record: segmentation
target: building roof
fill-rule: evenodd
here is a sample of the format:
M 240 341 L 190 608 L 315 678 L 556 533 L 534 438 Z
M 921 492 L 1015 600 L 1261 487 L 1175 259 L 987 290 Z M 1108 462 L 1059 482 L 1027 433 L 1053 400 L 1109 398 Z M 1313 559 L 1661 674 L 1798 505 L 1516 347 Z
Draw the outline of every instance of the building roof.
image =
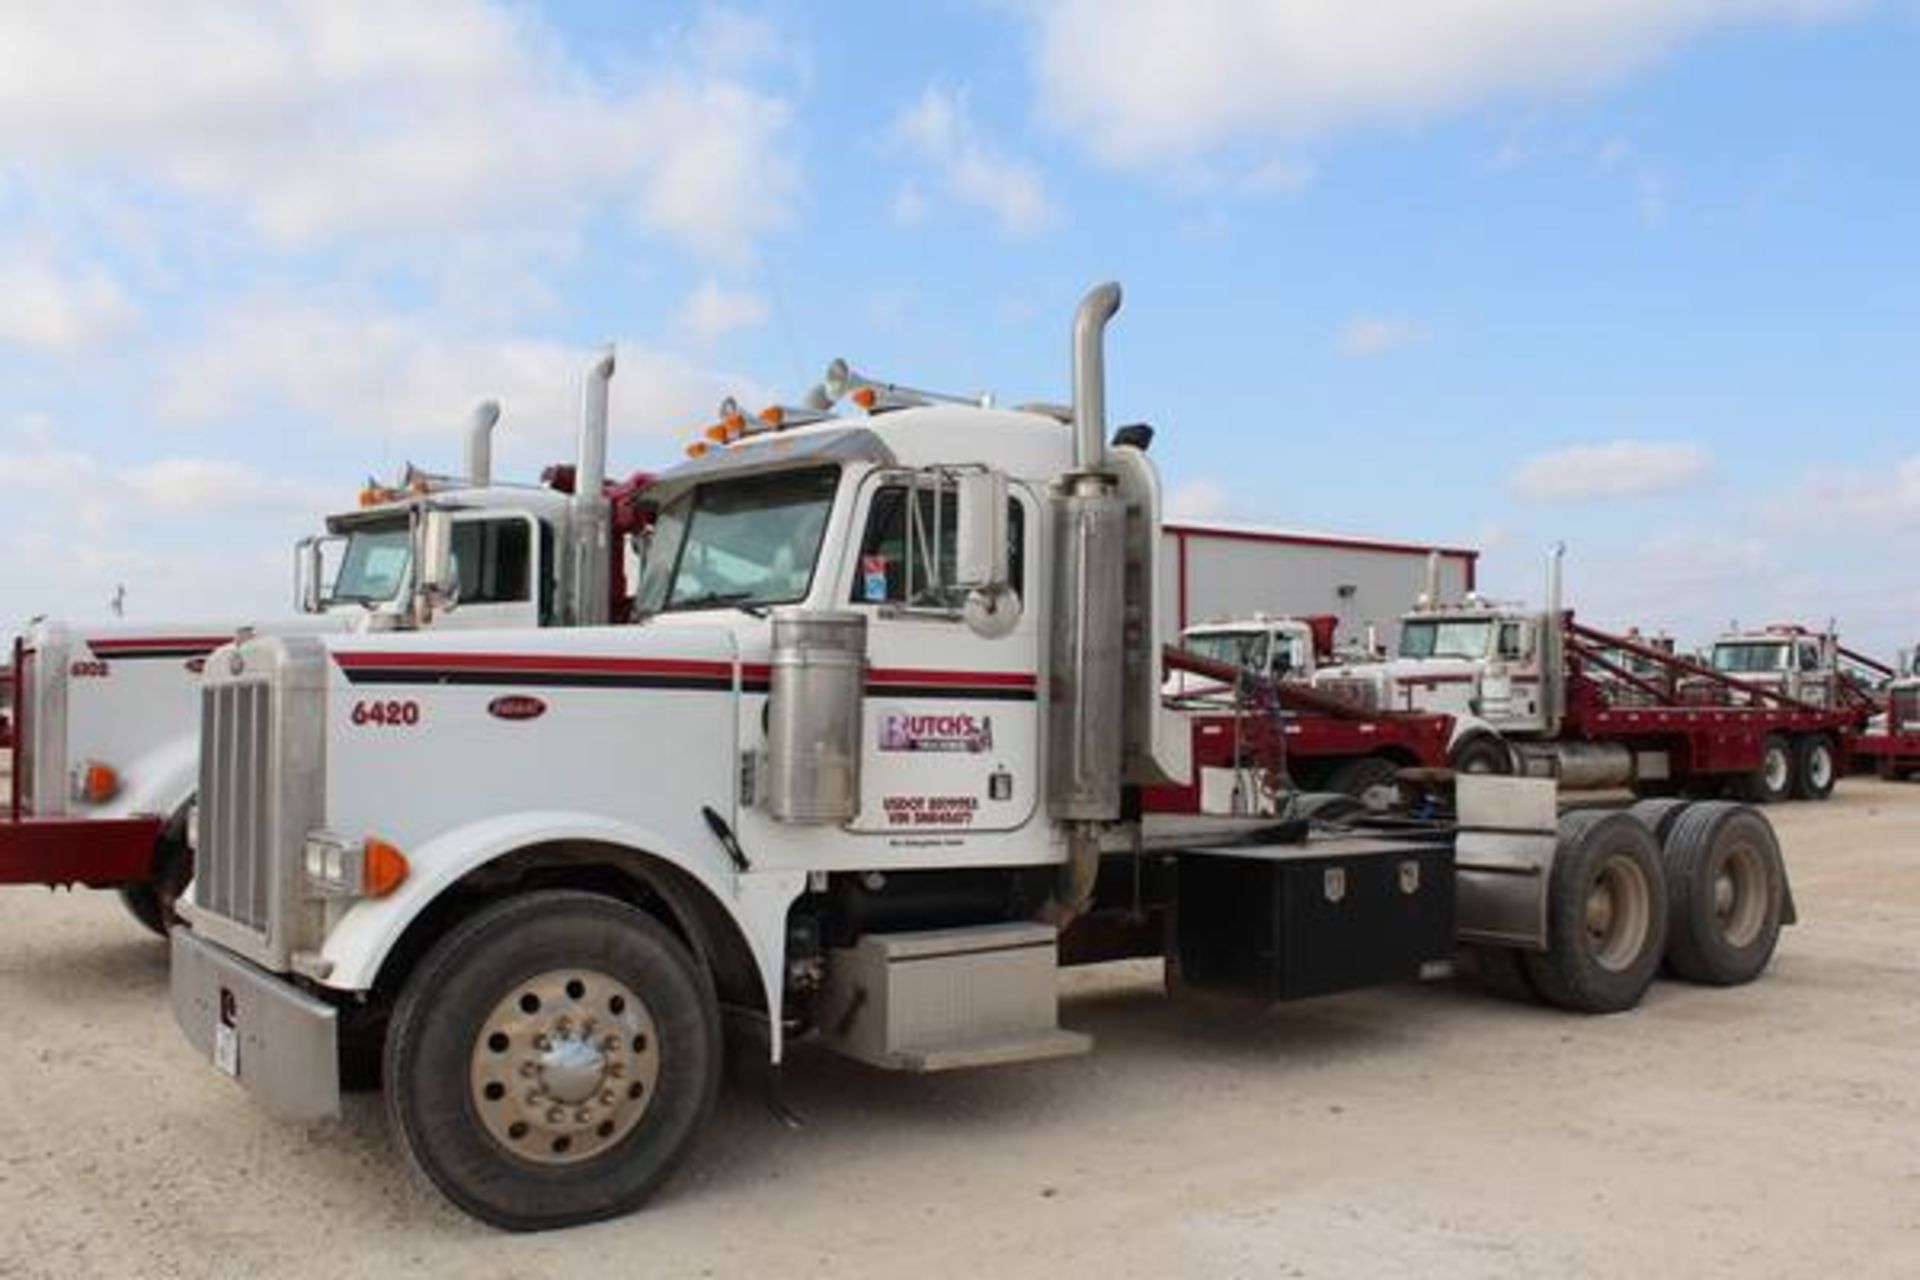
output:
M 1477 549 L 1437 544 L 1424 544 L 1354 535 L 1289 529 L 1209 520 L 1168 519 L 1165 526 L 1169 533 L 1250 541 L 1280 543 L 1311 547 L 1330 547 L 1424 556 L 1437 550 L 1443 557 L 1476 561 L 1480 553 Z

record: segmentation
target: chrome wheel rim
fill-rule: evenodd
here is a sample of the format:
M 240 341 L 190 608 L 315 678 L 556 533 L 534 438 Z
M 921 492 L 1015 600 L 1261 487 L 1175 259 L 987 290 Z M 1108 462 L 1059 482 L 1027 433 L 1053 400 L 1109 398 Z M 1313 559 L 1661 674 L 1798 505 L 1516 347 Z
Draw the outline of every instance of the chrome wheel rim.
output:
M 1784 748 L 1770 747 L 1766 753 L 1763 769 L 1763 778 L 1768 791 L 1776 794 L 1784 791 L 1787 786 L 1789 771 L 1789 763 L 1787 753 Z
M 1808 753 L 1807 762 L 1808 783 L 1814 791 L 1823 791 L 1831 783 L 1833 774 L 1833 761 L 1831 749 L 1824 741 L 1815 744 Z
M 1769 898 L 1768 879 L 1763 860 L 1755 846 L 1743 843 L 1729 849 L 1714 867 L 1712 892 L 1715 926 L 1721 938 L 1732 947 L 1745 948 L 1758 937 L 1764 924 Z
M 469 1084 L 472 1109 L 491 1138 L 514 1156 L 541 1165 L 564 1165 L 590 1159 L 620 1142 L 635 1127 L 650 1106 L 659 1076 L 660 1054 L 656 1024 L 645 1003 L 623 982 L 594 970 L 570 969 L 545 972 L 515 984 L 483 1021 L 471 1049 Z
M 1614 972 L 1625 971 L 1640 957 L 1651 923 L 1651 890 L 1642 867 L 1630 857 L 1618 853 L 1604 860 L 1589 885 L 1584 918 L 1592 955 L 1599 966 Z

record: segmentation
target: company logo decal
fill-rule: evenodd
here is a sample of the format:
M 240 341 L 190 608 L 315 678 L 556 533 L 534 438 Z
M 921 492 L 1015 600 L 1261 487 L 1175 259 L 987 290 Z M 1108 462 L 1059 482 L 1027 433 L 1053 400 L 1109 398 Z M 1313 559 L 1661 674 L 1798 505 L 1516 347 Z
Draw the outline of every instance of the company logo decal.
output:
M 512 721 L 522 721 L 535 719 L 543 715 L 548 706 L 541 698 L 525 695 L 503 695 L 493 699 L 488 705 L 489 714 L 500 719 Z
M 881 722 L 880 751 L 887 752 L 985 753 L 993 748 L 992 717 L 967 714 L 922 714 L 888 711 Z

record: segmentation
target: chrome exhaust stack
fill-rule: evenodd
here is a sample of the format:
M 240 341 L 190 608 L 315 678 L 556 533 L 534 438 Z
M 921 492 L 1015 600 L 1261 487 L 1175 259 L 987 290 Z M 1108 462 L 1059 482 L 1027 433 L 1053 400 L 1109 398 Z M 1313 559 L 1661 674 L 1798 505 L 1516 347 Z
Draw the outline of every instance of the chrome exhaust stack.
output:
M 502 413 L 498 401 L 488 399 L 479 403 L 472 414 L 465 438 L 464 475 L 470 487 L 483 488 L 491 486 L 491 435 Z
M 1563 566 L 1565 543 L 1556 543 L 1549 554 L 1545 612 L 1542 618 L 1539 647 L 1546 732 L 1549 736 L 1558 732 L 1566 714 L 1566 680 L 1564 642 L 1566 622 L 1563 604 Z
M 1126 664 L 1126 510 L 1106 453 L 1104 333 L 1122 300 L 1119 285 L 1106 282 L 1088 293 L 1077 311 L 1073 331 L 1073 470 L 1063 477 L 1050 502 L 1054 529 L 1053 622 L 1051 629 L 1047 803 L 1051 818 L 1068 825 L 1068 858 L 1045 917 L 1062 927 L 1089 906 L 1098 872 L 1100 825 L 1120 818 L 1125 738 L 1123 722 Z
M 587 372 L 582 395 L 582 408 L 569 521 L 572 570 L 572 614 L 575 625 L 599 625 L 610 620 L 608 585 L 611 553 L 610 505 L 605 495 L 609 413 L 609 387 L 616 365 L 615 350 L 609 345 Z

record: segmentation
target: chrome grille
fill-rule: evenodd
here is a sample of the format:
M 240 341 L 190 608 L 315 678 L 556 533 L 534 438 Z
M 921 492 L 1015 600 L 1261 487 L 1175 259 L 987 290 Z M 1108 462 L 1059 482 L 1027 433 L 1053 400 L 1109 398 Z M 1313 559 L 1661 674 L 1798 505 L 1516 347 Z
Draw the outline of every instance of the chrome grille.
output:
M 272 692 L 269 682 L 263 680 L 203 685 L 195 901 L 197 908 L 222 916 L 267 940 L 271 920 L 274 843 L 270 817 Z
M 11 770 L 22 813 L 33 813 L 35 809 L 34 778 L 35 761 L 34 736 L 37 729 L 35 671 L 37 654 L 34 650 L 23 648 L 17 652 L 14 685 Z
M 1889 727 L 1897 733 L 1913 728 L 1920 728 L 1920 686 L 1895 688 L 1891 693 Z

